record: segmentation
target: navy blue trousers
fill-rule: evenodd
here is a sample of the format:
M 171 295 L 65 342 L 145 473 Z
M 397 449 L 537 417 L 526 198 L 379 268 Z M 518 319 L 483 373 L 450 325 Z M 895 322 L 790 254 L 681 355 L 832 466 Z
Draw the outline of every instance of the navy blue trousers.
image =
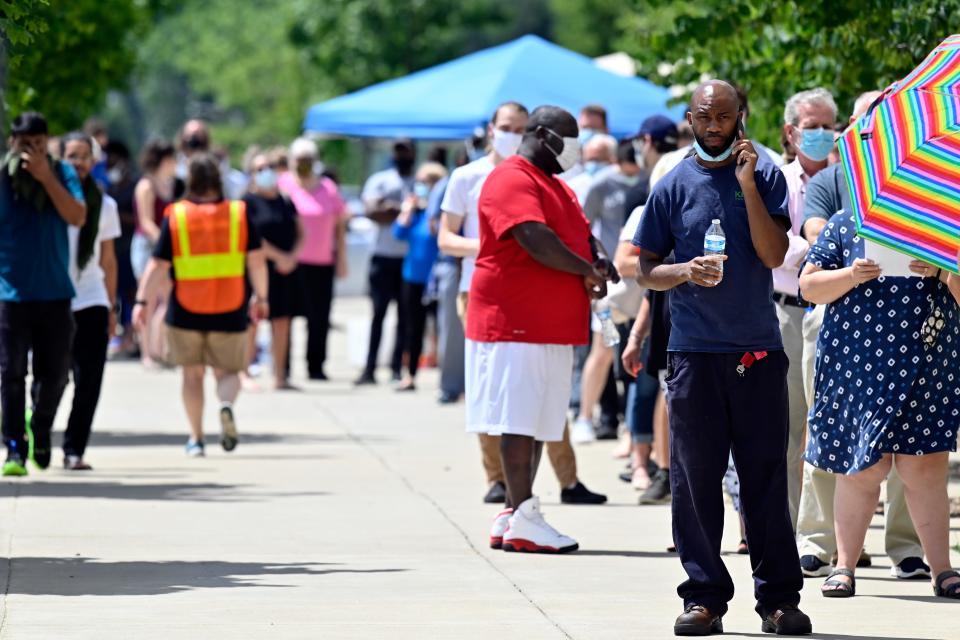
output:
M 742 378 L 735 370 L 743 354 L 669 353 L 668 397 L 671 439 L 671 479 L 674 540 L 688 579 L 677 588 L 686 605 L 699 604 L 722 616 L 734 594 L 734 585 L 720 555 L 724 516 L 722 483 L 731 449 L 740 478 L 742 511 L 745 522 L 758 612 L 762 616 L 784 604 L 798 605 L 803 582 L 788 506 L 786 455 L 788 433 L 787 356 L 780 350 L 755 363 Z

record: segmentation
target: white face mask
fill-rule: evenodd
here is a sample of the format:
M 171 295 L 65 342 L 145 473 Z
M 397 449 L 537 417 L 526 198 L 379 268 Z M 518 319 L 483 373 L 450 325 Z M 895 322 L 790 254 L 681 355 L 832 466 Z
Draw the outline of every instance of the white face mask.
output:
M 516 154 L 522 141 L 522 135 L 508 131 L 494 130 L 493 134 L 492 147 L 496 154 L 502 158 L 508 158 Z
M 581 155 L 581 147 L 578 139 L 574 137 L 562 137 L 563 147 L 559 152 L 554 149 L 553 145 L 545 141 L 544 142 L 548 149 L 555 154 L 558 163 L 563 173 L 575 166 Z M 551 131 L 554 138 L 560 138 L 560 136 Z

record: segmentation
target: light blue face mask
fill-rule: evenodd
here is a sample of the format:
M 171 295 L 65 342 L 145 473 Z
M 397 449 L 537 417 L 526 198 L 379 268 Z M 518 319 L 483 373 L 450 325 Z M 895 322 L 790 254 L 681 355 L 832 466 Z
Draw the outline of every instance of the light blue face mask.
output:
M 588 161 L 584 163 L 584 172 L 590 176 L 594 176 L 602 169 L 606 166 L 606 163 L 602 163 L 597 161 Z
M 706 162 L 722 162 L 730 157 L 735 141 L 725 150 L 715 157 L 706 152 L 700 144 L 694 139 L 693 146 L 696 153 L 700 158 L 702 160 Z
M 797 150 L 812 161 L 819 162 L 826 160 L 833 149 L 834 145 L 834 132 L 830 129 L 819 128 L 817 129 L 800 129 L 801 137 L 800 143 Z
M 582 148 L 588 141 L 598 133 L 596 130 L 588 128 L 583 128 L 579 130 L 578 138 Z
M 254 177 L 254 182 L 259 188 L 267 191 L 271 191 L 276 188 L 278 180 L 277 173 L 272 169 L 268 168 L 257 172 Z
M 429 186 L 424 183 L 420 182 L 415 182 L 413 191 L 416 197 L 420 199 L 425 199 L 429 196 L 430 190 Z

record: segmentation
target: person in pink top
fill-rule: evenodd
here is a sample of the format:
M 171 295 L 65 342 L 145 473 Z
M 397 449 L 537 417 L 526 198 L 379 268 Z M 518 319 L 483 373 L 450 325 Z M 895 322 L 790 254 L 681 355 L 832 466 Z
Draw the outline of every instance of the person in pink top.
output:
M 304 309 L 308 324 L 307 364 L 310 380 L 327 380 L 324 368 L 335 277 L 345 277 L 347 272 L 345 242 L 348 213 L 337 186 L 330 178 L 316 175 L 314 168 L 318 153 L 316 143 L 306 138 L 297 138 L 290 147 L 290 170 L 279 177 L 278 187 L 294 204 L 304 229 L 304 239 L 299 258 L 299 268 L 302 278 Z

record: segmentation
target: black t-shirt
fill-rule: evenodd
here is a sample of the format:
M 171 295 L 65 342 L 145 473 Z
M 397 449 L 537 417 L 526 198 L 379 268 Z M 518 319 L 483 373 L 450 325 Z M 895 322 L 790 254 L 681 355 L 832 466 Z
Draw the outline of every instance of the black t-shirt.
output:
M 182 329 L 202 331 L 241 332 L 246 330 L 248 323 L 248 312 L 245 296 L 244 303 L 235 311 L 219 314 L 195 314 L 184 309 L 179 303 L 176 296 L 176 280 L 174 271 L 171 267 L 170 273 L 174 288 L 170 298 L 166 319 L 167 324 Z M 169 227 L 169 219 L 164 219 L 161 226 L 161 231 L 152 257 L 173 263 L 173 245 Z M 260 234 L 255 226 L 248 223 L 248 240 L 246 248 L 247 252 L 261 248 Z
M 261 238 L 283 252 L 291 251 L 296 243 L 297 225 L 297 211 L 290 200 L 282 196 L 269 199 L 257 194 L 246 194 L 243 199 L 247 206 L 248 223 L 256 228 Z

